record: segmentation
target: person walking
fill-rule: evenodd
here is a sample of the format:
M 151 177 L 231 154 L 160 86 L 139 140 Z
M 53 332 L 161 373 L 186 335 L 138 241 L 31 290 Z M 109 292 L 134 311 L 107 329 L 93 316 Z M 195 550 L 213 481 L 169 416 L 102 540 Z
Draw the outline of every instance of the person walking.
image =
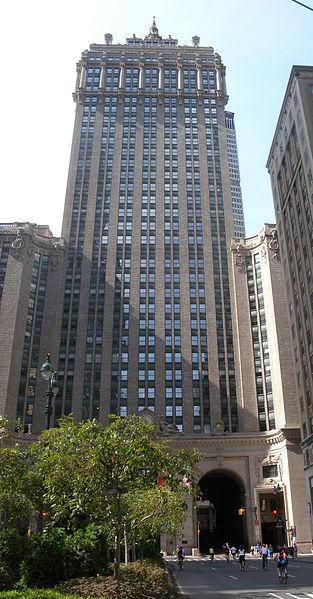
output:
M 212 563 L 214 559 L 214 549 L 215 548 L 211 547 L 209 549 L 209 556 Z
M 293 544 L 294 554 L 294 559 L 297 559 L 298 557 L 298 551 L 297 544 L 295 543 Z
M 267 570 L 268 566 L 268 549 L 265 543 L 263 543 L 261 549 L 262 564 L 262 568 L 263 570 Z
M 229 559 L 230 549 L 228 541 L 223 547 L 224 555 L 225 553 L 226 562 L 229 563 Z
M 179 565 L 180 571 L 183 567 L 183 563 L 185 555 L 185 552 L 182 546 L 179 546 L 179 547 L 176 553 L 177 553 L 178 563 L 178 567 Z
M 273 558 L 274 549 L 273 548 L 273 547 L 271 543 L 268 548 L 269 553 L 269 557 L 272 558 Z

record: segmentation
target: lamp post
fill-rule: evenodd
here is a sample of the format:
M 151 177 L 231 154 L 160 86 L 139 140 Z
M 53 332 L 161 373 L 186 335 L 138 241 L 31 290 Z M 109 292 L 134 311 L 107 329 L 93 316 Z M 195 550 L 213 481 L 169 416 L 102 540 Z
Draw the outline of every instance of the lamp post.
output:
M 282 508 L 280 499 L 281 497 L 282 488 L 278 483 L 273 485 L 273 493 L 275 498 L 274 503 L 275 508 L 274 508 L 276 520 L 276 524 L 278 543 L 279 546 L 282 546 L 283 534 L 283 529 L 284 521 L 282 516 L 281 509 Z
M 44 411 L 46 415 L 46 424 L 45 428 L 48 430 L 50 427 L 50 422 L 52 411 L 52 398 L 58 394 L 59 390 L 57 379 L 57 372 L 53 370 L 53 368 L 50 359 L 50 354 L 47 352 L 46 361 L 41 368 L 41 373 L 44 380 L 48 381 L 48 388 L 46 394 L 47 398 L 47 402 Z

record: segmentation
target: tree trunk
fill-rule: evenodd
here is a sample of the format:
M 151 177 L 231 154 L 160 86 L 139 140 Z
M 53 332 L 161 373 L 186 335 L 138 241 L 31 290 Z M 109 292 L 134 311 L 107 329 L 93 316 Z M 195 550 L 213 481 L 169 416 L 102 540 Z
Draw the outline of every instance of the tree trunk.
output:
M 115 527 L 114 550 L 114 577 L 119 579 L 120 560 L 120 556 L 121 534 L 121 528 L 122 524 L 121 519 L 121 513 L 120 498 L 118 495 L 117 499 L 116 522 Z
M 124 537 L 125 555 L 125 560 L 124 558 L 125 564 L 127 564 L 129 563 L 129 542 L 128 527 L 126 522 L 124 525 Z

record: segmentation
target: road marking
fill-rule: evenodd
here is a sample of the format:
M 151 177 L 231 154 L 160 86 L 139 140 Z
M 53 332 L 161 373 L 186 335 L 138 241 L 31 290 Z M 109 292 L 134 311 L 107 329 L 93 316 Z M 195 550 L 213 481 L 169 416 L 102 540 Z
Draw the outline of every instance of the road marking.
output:
M 230 574 L 230 578 L 232 578 L 236 580 L 240 580 L 238 578 L 231 575 Z
M 302 597 L 300 597 L 297 595 L 292 594 L 290 593 L 286 593 L 287 595 L 294 598 L 295 599 L 304 599 L 304 598 L 303 594 Z
M 257 570 L 260 569 L 255 566 L 250 566 L 249 564 L 249 569 L 255 569 Z
M 212 569 L 216 571 L 216 568 L 212 566 Z
M 279 596 L 278 595 L 273 593 L 269 593 L 270 595 L 279 599 L 285 599 L 283 597 Z

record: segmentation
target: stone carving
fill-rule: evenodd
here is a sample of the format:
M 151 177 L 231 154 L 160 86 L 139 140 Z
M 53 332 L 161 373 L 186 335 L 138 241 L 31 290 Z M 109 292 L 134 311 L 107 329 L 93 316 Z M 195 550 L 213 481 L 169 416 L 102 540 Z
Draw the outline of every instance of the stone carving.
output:
M 25 243 L 22 237 L 24 230 L 22 227 L 18 227 L 16 233 L 17 236 L 12 243 L 11 246 L 14 251 L 15 254 L 19 254 L 21 249 L 25 246 Z
M 280 458 L 280 454 L 269 454 L 263 459 L 262 464 L 263 465 L 274 465 L 278 464 Z
M 242 245 L 238 243 L 237 245 L 236 243 L 235 261 L 235 265 L 238 269 L 241 272 L 245 272 L 245 258 Z
M 224 435 L 225 433 L 225 429 L 224 422 L 222 421 L 217 421 L 214 425 L 213 427 L 213 431 L 212 431 L 214 435 Z
M 11 254 L 17 259 L 22 257 L 26 257 L 26 262 L 30 261 L 36 248 L 40 248 L 48 251 L 51 261 L 50 263 L 53 271 L 55 270 L 60 261 L 60 250 L 64 250 L 64 241 L 62 238 L 58 239 L 51 237 L 46 237 L 39 234 L 32 225 L 26 223 L 22 226 L 18 226 L 16 229 L 16 237 L 11 244 Z
M 172 424 L 167 422 L 164 418 L 159 417 L 157 420 L 155 429 L 156 433 L 160 435 L 161 436 L 170 436 L 174 434 L 174 435 L 179 433 L 179 432 L 176 426 Z
M 277 229 L 272 229 L 270 232 L 271 239 L 270 237 L 269 242 L 268 244 L 269 248 L 273 253 L 273 257 L 276 259 L 279 259 L 279 243 Z

